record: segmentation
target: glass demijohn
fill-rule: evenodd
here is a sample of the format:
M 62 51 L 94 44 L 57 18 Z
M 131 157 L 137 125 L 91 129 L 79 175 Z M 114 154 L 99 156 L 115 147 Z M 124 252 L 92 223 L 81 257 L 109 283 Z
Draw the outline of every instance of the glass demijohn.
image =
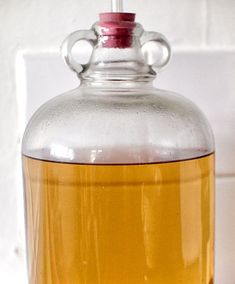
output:
M 40 107 L 31 119 L 26 129 L 23 140 L 23 161 L 28 268 L 29 284 L 213 284 L 214 232 L 214 144 L 212 131 L 205 117 L 194 103 L 175 93 L 153 88 L 153 82 L 157 72 L 168 64 L 171 54 L 169 43 L 164 36 L 158 33 L 144 31 L 141 25 L 135 22 L 135 14 L 122 12 L 122 1 L 113 1 L 112 6 L 113 12 L 100 14 L 100 20 L 89 30 L 77 31 L 71 34 L 62 44 L 62 55 L 68 65 L 78 76 L 81 82 L 78 88 L 56 97 Z M 72 49 L 76 43 L 83 40 L 89 42 L 93 48 L 89 64 L 80 64 L 73 58 Z

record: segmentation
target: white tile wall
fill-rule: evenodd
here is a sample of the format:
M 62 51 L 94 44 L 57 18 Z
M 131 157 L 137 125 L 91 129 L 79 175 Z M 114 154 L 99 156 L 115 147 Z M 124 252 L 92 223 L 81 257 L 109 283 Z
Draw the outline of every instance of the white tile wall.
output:
M 234 30 L 235 26 L 235 0 L 208 0 L 208 15 L 207 19 L 208 23 L 208 30 L 207 41 L 208 45 L 213 46 L 223 46 L 223 48 L 234 47 L 235 39 L 235 34 Z
M 186 0 L 154 0 L 144 0 L 144 10 L 143 7 L 143 0 L 135 0 L 133 6 L 133 1 L 124 1 L 126 7 L 129 12 L 134 10 L 137 14 L 137 20 L 144 25 L 146 30 L 155 30 L 165 34 L 175 46 L 201 46 L 204 40 L 205 18 L 205 1 L 203 0 L 190 1 Z
M 34 108 L 50 95 L 55 95 L 67 89 L 74 87 L 77 83 L 75 77 L 66 69 L 58 58 L 59 45 L 66 35 L 74 30 L 90 27 L 96 18 L 97 12 L 108 10 L 109 0 L 94 1 L 90 0 L 42 0 L 38 1 L 26 0 L 9 0 L 0 2 L 0 59 L 1 65 L 0 82 L 0 221 L 2 225 L 0 233 L 0 283 L 9 284 L 23 284 L 25 275 L 23 252 L 22 229 L 22 195 L 20 179 L 19 148 L 21 133 L 26 117 Z M 165 88 L 173 89 L 191 97 L 207 114 L 212 123 L 217 139 L 217 172 L 219 176 L 217 192 L 217 231 L 216 284 L 235 284 L 235 270 L 234 247 L 235 241 L 233 203 L 235 199 L 235 180 L 231 176 L 235 176 L 235 171 L 233 167 L 233 158 L 235 154 L 235 95 L 234 67 L 235 63 L 235 35 L 234 31 L 235 21 L 235 0 L 144 0 L 126 1 L 127 10 L 137 12 L 139 21 L 144 24 L 147 30 L 156 30 L 166 34 L 178 52 L 168 70 L 159 76 L 158 84 Z M 19 56 L 15 65 L 15 60 L 17 52 L 24 50 L 24 56 Z M 45 53 L 48 59 L 48 51 L 52 54 L 51 59 L 45 63 Z M 29 98 L 22 94 L 35 94 Z M 33 88 L 31 83 L 35 80 L 36 84 Z M 43 69 L 48 70 L 46 74 L 42 73 Z M 24 74 L 28 74 L 25 82 Z M 210 52 L 215 49 L 220 51 Z
M 234 271 L 235 273 L 235 212 L 234 208 L 235 194 L 235 178 L 219 178 L 217 181 L 216 204 L 216 266 L 215 264 L 216 272 L 216 283 L 221 284 L 234 284 L 235 282 Z
M 159 86 L 172 89 L 180 93 L 194 101 L 205 113 L 211 124 L 215 135 L 217 159 L 217 175 L 222 176 L 233 175 L 235 171 L 233 160 L 235 156 L 235 98 L 234 94 L 235 88 L 235 83 L 234 79 L 235 73 L 235 52 L 213 51 L 205 50 L 203 51 L 196 51 L 178 52 L 173 56 L 171 64 L 165 72 L 159 75 Z

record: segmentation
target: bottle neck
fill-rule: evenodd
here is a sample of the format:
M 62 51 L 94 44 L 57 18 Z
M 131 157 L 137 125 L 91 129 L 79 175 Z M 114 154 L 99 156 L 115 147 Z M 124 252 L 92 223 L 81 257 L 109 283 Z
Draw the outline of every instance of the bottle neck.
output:
M 80 74 L 83 84 L 99 85 L 112 82 L 118 82 L 119 84 L 122 82 L 127 86 L 139 82 L 149 84 L 155 78 L 156 74 L 151 67 L 147 65 L 142 51 L 140 41 L 138 36 L 131 35 L 127 38 L 126 36 L 103 36 L 99 36 L 97 45 L 94 47 L 91 60 L 84 72 Z

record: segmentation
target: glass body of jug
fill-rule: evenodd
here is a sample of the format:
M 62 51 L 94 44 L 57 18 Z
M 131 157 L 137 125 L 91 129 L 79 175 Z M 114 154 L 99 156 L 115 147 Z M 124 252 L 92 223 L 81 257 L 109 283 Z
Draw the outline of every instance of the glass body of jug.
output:
M 172 92 L 155 89 L 152 83 L 157 71 L 169 62 L 170 48 L 165 38 L 158 33 L 144 32 L 141 26 L 134 21 L 135 15 L 128 13 L 103 13 L 98 23 L 93 26 L 91 30 L 75 32 L 63 42 L 62 53 L 70 68 L 78 74 L 81 80 L 80 87 L 57 97 L 43 105 L 34 115 L 27 126 L 23 141 L 23 166 L 24 176 L 29 284 L 177 284 L 213 284 L 214 210 L 214 143 L 211 128 L 201 111 L 189 100 Z M 86 65 L 78 64 L 72 57 L 72 46 L 80 40 L 86 40 L 94 47 L 90 62 Z

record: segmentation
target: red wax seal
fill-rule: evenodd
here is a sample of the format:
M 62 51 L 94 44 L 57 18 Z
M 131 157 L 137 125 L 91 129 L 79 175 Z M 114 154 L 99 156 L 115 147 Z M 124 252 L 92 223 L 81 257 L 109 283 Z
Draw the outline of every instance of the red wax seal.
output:
M 131 46 L 132 44 L 132 39 L 133 31 L 136 25 L 135 20 L 135 14 L 131 13 L 101 13 L 100 16 L 100 20 L 99 25 L 101 29 L 101 34 L 106 37 L 103 42 L 103 46 L 109 48 L 127 48 Z

